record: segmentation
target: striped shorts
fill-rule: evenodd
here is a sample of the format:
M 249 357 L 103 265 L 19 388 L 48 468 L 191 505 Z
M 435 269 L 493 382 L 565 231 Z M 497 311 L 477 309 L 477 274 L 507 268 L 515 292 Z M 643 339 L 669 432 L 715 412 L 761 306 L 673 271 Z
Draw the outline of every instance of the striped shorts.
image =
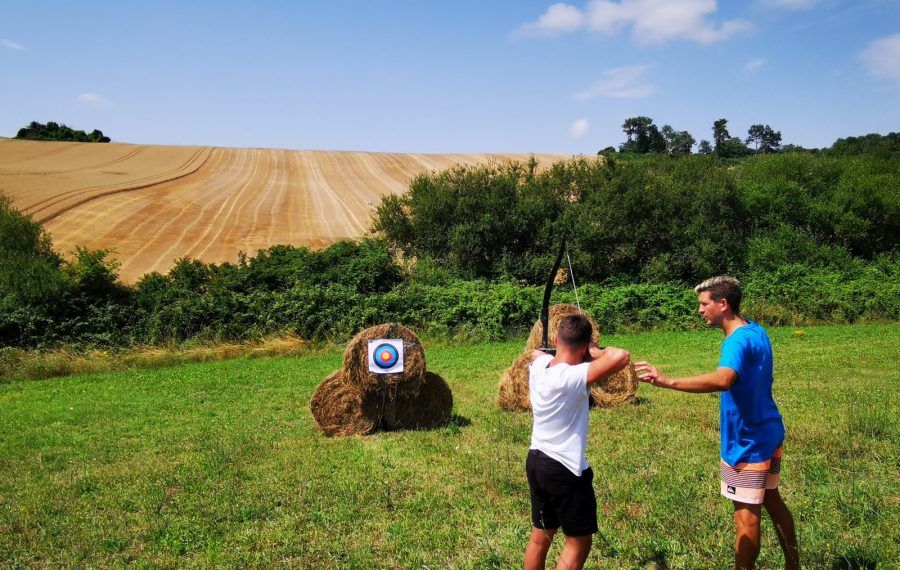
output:
M 756 463 L 742 463 L 732 466 L 720 460 L 721 495 L 734 501 L 750 504 L 763 504 L 766 489 L 775 489 L 779 486 L 782 455 L 782 445 L 778 446 L 771 459 Z

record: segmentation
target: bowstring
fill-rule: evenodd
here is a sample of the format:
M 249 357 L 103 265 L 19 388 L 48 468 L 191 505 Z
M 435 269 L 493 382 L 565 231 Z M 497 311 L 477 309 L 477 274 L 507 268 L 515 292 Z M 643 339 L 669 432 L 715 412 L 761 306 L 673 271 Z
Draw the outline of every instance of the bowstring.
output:
M 567 247 L 566 251 L 566 255 L 568 263 L 569 273 L 571 278 L 576 299 L 576 304 L 579 310 L 579 312 L 583 312 L 582 307 L 581 309 L 578 293 L 573 271 L 572 266 L 571 260 Z

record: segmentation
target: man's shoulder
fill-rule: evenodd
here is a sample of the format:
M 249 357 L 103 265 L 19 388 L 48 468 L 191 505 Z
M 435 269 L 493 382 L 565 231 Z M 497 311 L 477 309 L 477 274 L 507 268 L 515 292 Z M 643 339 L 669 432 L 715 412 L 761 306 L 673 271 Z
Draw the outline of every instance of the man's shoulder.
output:
M 741 326 L 733 330 L 733 332 L 726 337 L 723 344 L 735 344 L 744 345 L 752 343 L 763 338 L 768 339 L 767 331 L 762 326 L 755 322 L 747 319 L 747 324 Z
M 533 368 L 537 366 L 542 367 L 546 367 L 547 363 L 548 363 L 553 359 L 553 355 L 545 354 L 540 356 L 539 356 L 533 360 L 529 363 L 529 368 Z
M 768 334 L 764 327 L 755 322 L 748 320 L 748 324 L 745 326 L 738 329 L 738 331 L 743 330 L 743 338 L 750 344 L 769 344 L 770 342 Z

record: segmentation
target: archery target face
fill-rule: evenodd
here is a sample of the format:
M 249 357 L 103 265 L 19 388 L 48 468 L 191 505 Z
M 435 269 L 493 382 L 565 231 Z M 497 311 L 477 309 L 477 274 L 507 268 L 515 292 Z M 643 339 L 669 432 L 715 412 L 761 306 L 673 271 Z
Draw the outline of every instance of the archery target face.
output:
M 403 339 L 373 339 L 368 341 L 368 355 L 369 371 L 378 374 L 401 373 L 404 369 Z

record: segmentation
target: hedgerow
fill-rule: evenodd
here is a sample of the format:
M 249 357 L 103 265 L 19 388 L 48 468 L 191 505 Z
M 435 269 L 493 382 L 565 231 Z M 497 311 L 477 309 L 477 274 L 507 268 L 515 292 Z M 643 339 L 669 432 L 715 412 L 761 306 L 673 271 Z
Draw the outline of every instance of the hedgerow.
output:
M 276 244 L 251 256 L 241 252 L 236 263 L 211 264 L 188 258 L 178 260 L 167 274 L 151 273 L 132 286 L 118 282 L 111 252 L 78 248 L 66 260 L 56 253 L 41 226 L 0 197 L 0 347 L 109 346 L 245 340 L 287 331 L 305 339 L 345 339 L 363 327 L 394 320 L 434 336 L 497 339 L 524 333 L 538 318 L 544 283 L 562 236 L 566 236 L 581 303 L 605 332 L 684 329 L 701 326 L 691 285 L 713 274 L 730 273 L 744 280 L 746 315 L 766 324 L 845 323 L 900 318 L 900 191 L 900 162 L 884 154 L 826 155 L 790 153 L 754 157 L 729 166 L 707 156 L 639 160 L 575 159 L 540 169 L 536 163 L 459 168 L 417 177 L 406 195 L 387 197 L 380 203 L 370 237 L 337 243 L 319 251 Z M 571 285 L 558 285 L 553 302 L 576 302 Z

